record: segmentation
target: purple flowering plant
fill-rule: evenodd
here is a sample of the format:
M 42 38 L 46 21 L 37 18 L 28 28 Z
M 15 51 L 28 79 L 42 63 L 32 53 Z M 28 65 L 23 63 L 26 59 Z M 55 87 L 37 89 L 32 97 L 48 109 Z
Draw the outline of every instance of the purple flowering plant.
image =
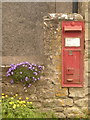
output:
M 7 75 L 6 76 L 11 78 L 12 80 L 11 79 L 11 84 L 15 83 L 19 83 L 20 82 L 24 84 L 26 86 L 30 87 L 32 82 L 36 82 L 36 81 L 40 80 L 40 76 L 43 68 L 42 66 L 36 64 L 32 64 L 27 62 L 22 62 L 22 63 L 14 65 L 15 64 L 11 64 L 9 70 L 8 68 Z

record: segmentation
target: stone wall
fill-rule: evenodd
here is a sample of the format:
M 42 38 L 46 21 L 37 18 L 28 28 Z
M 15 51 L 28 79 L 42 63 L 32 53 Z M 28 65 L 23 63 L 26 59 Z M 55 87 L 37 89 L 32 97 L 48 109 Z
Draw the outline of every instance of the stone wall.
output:
M 7 94 L 12 95 L 13 95 L 16 93 L 18 93 L 24 100 L 27 95 L 29 98 L 29 100 L 33 102 L 33 104 L 37 106 L 38 110 L 40 110 L 43 112 L 54 112 L 57 117 L 62 118 L 74 118 L 81 117 L 83 118 L 87 116 L 88 112 L 88 85 L 86 67 L 87 67 L 86 63 L 86 59 L 85 58 L 84 61 L 85 70 L 84 75 L 85 76 L 84 83 L 84 87 L 80 88 L 62 88 L 61 81 L 61 67 L 62 63 L 61 58 L 61 44 L 62 40 L 61 35 L 62 30 L 61 27 L 61 21 L 66 19 L 65 18 L 60 16 L 67 15 L 69 21 L 71 17 L 75 18 L 72 20 L 82 20 L 82 16 L 78 14 L 49 14 L 48 16 L 44 17 L 44 52 L 45 58 L 46 60 L 44 65 L 45 67 L 44 72 L 44 76 L 41 77 L 41 80 L 33 84 L 32 85 L 30 88 L 22 88 L 24 87 L 20 84 L 16 84 L 11 85 L 8 79 L 3 78 L 3 87 L 2 91 Z M 87 45 L 85 43 L 85 52 L 86 50 Z M 86 58 L 86 54 L 83 56 Z
M 62 36 L 61 22 L 66 19 L 65 18 L 61 16 L 67 16 L 69 21 L 72 18 L 76 21 L 82 20 L 82 16 L 81 16 L 78 14 L 49 14 L 48 17 L 44 18 L 44 27 L 45 31 L 44 36 L 45 36 L 44 40 L 45 50 L 45 55 L 47 59 L 46 64 L 46 77 L 49 82 L 53 83 L 54 92 L 55 94 L 55 98 L 54 98 L 50 101 L 47 100 L 47 103 L 45 104 L 49 105 L 49 103 L 52 107 L 52 101 L 54 106 L 53 106 L 56 113 L 59 117 L 65 117 L 69 118 L 74 117 L 74 118 L 79 117 L 85 117 L 88 111 L 88 84 L 86 74 L 86 59 L 84 61 L 85 71 L 84 76 L 85 74 L 84 81 L 84 87 L 82 88 L 62 88 L 61 81 L 61 67 L 62 63 L 61 58 L 61 44 L 62 40 L 61 36 Z M 62 107 L 63 111 L 64 112 L 60 111 L 60 107 Z M 86 51 L 86 47 L 87 47 L 85 43 L 85 53 Z M 84 57 L 86 58 L 86 57 L 86 53 Z M 57 103 L 57 107 L 56 105 Z
M 44 72 L 44 76 L 41 77 L 41 80 L 33 84 L 30 88 L 26 89 L 23 89 L 23 86 L 19 84 L 15 84 L 11 85 L 8 80 L 5 79 L 7 78 L 3 78 L 3 87 L 2 91 L 7 94 L 14 95 L 12 94 L 18 93 L 23 97 L 28 96 L 33 103 L 37 106 L 39 110 L 46 112 L 51 111 L 55 113 L 59 118 L 86 117 L 86 116 L 88 112 L 88 73 L 89 71 L 87 67 L 88 67 L 88 38 L 87 33 L 88 35 L 87 28 L 87 22 L 86 22 L 85 27 L 86 25 L 85 32 L 85 45 L 84 66 L 84 87 L 82 88 L 62 88 L 61 83 L 61 67 L 62 63 L 61 58 L 61 44 L 62 40 L 61 35 L 62 30 L 61 27 L 61 21 L 66 19 L 65 18 L 60 16 L 64 14 L 49 14 L 48 16 L 44 17 L 44 27 L 39 31 L 38 35 L 41 35 L 40 31 L 44 30 L 44 34 L 40 39 L 40 36 L 38 36 L 38 42 L 39 42 L 39 37 L 41 42 L 43 51 L 44 59 L 43 61 L 41 58 L 37 57 L 37 51 L 36 52 L 30 48 L 32 50 L 31 53 L 27 52 L 28 48 L 20 57 L 21 50 L 17 48 L 21 47 L 19 46 L 15 46 L 18 47 L 14 49 L 15 51 L 11 51 L 11 47 L 13 49 L 14 45 L 18 45 L 16 44 L 10 43 L 11 45 L 9 49 L 7 48 L 9 47 L 7 43 L 6 44 L 6 49 L 5 46 L 5 42 L 9 41 L 10 39 L 17 43 L 19 39 L 17 34 L 19 34 L 19 32 L 24 33 L 20 30 L 25 30 L 24 29 L 25 26 L 20 25 L 24 22 L 27 24 L 27 27 L 23 37 L 21 35 L 20 39 L 22 43 L 22 37 L 24 41 L 24 39 L 28 38 L 28 42 L 29 40 L 28 36 L 30 32 L 27 30 L 32 30 L 28 28 L 30 27 L 31 28 L 32 23 L 29 23 L 30 18 L 29 17 L 29 12 L 27 16 L 25 11 L 24 17 L 21 13 L 17 14 L 17 12 L 16 11 L 15 17 L 15 19 L 12 19 L 13 14 L 19 7 L 23 8 L 23 4 L 21 5 L 16 4 L 18 3 L 12 4 L 16 7 L 14 8 L 13 6 L 12 15 L 11 17 L 10 11 L 12 7 L 12 5 L 8 6 L 9 3 L 4 3 L 3 10 L 3 12 L 5 16 L 3 16 L 3 64 L 7 65 L 13 62 L 17 63 L 18 61 L 23 62 L 20 60 L 26 60 L 30 62 L 43 63 L 45 67 Z M 65 14 L 69 17 L 68 20 L 70 20 L 71 16 L 76 20 L 81 20 L 82 18 L 81 16 L 77 14 L 75 18 L 75 14 Z M 14 33 L 17 35 L 13 35 L 10 31 L 14 31 L 8 28 L 8 27 L 12 28 L 16 26 L 13 26 L 13 22 L 18 22 L 20 23 L 17 26 L 14 30 L 18 32 Z M 85 19 L 87 21 L 87 11 L 85 8 L 84 11 L 86 13 L 84 17 Z M 31 55 L 35 52 L 34 56 L 32 58 L 34 59 L 30 59 L 29 53 Z M 36 26 L 37 32 L 38 32 L 39 25 Z M 53 12 L 52 7 L 48 10 L 52 12 Z M 34 40 L 34 44 L 37 37 L 37 34 Z M 25 18 L 29 20 L 26 22 L 27 21 L 23 19 Z M 40 52 L 39 56 L 41 55 L 41 51 L 38 49 Z M 18 19 L 18 15 L 21 15 L 19 16 L 19 20 L 16 20 Z M 45 13 L 42 17 L 43 19 L 43 16 L 48 13 Z M 17 41 L 14 41 L 16 37 Z M 8 49 L 9 53 L 6 53 Z M 36 60 L 34 57 L 36 54 Z M 39 49 L 41 45 L 39 47 L 39 43 L 38 43 Z M 16 28 L 17 28 L 20 27 L 18 30 Z M 41 38 L 44 36 L 44 39 Z M 14 52 L 14 56 L 13 57 L 13 52 Z M 24 54 L 27 53 L 27 56 Z M 6 69 L 5 73 L 8 70 Z M 17 53 L 16 51 L 17 49 L 18 51 Z M 9 10 L 5 9 L 8 8 Z M 31 33 L 34 34 L 35 32 Z M 12 27 L 9 26 L 12 25 Z M 19 44 L 22 45 L 22 44 L 23 43 Z M 29 6 L 28 9 L 29 11 Z M 9 20 L 8 18 L 9 15 Z M 43 22 L 43 21 L 39 21 L 42 22 Z M 29 27 L 28 24 L 30 25 Z
M 49 12 L 55 12 L 55 3 L 33 3 L 21 2 L 23 3 L 17 2 L 10 2 L 12 3 L 7 2 L 6 3 L 2 3 L 2 57 L 2 64 L 5 65 L 9 65 L 12 63 L 18 63 L 23 61 L 27 61 L 32 63 L 36 63 L 43 64 L 44 59 L 43 50 L 43 27 L 42 29 L 43 23 L 43 16 Z
M 9 65 L 13 63 L 18 63 L 23 61 L 27 61 L 33 63 L 43 64 L 45 60 L 45 58 L 43 52 L 44 45 L 43 44 L 43 15 L 44 17 L 47 13 L 64 12 L 71 12 L 72 8 L 72 3 L 61 2 L 57 4 L 54 2 L 48 3 L 50 2 L 3 2 L 2 5 L 2 57 L 2 64 L 5 65 Z M 68 6 L 67 11 L 66 8 L 65 10 L 66 6 Z M 64 7 L 61 6 L 63 5 Z
M 89 69 L 90 63 L 90 52 L 89 54 L 90 48 L 90 33 L 89 35 L 90 27 L 90 13 L 89 15 L 90 11 L 90 2 L 82 2 L 81 4 L 80 2 L 79 13 L 83 15 L 85 20 L 85 54 L 84 61 L 85 59 L 85 64 L 84 69 L 85 67 L 84 72 L 85 82 L 88 83 L 88 103 L 89 113 L 90 111 L 90 95 L 89 97 L 90 91 L 90 81 L 89 83 L 90 75 L 90 67 Z

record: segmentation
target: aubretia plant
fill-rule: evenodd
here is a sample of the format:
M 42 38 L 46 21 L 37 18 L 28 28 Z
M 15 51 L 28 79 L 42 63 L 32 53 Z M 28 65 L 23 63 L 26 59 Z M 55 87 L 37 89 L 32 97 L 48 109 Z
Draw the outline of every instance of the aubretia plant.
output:
M 36 81 L 40 80 L 40 78 L 41 72 L 43 67 L 39 65 L 33 64 L 26 62 L 22 62 L 24 63 L 16 64 L 17 65 L 12 64 L 9 66 L 11 66 L 7 72 L 7 75 L 5 76 L 12 78 L 11 83 L 11 84 L 16 83 L 22 82 L 24 85 L 30 87 L 32 83 L 32 82 L 36 82 Z

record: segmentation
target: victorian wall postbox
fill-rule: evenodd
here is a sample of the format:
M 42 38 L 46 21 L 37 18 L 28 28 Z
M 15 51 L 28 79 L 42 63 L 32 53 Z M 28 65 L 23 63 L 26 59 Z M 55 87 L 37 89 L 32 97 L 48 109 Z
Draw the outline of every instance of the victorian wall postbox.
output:
M 83 87 L 83 82 L 84 76 L 83 78 L 84 71 L 83 73 L 84 69 L 84 22 L 82 21 L 63 21 L 62 24 L 62 87 Z

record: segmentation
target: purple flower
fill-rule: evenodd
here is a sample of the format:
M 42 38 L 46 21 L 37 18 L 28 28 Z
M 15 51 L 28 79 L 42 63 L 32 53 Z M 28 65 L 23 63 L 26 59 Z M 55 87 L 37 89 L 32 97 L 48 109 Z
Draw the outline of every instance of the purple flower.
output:
M 14 64 L 10 64 L 11 67 L 14 67 Z
M 18 64 L 20 65 L 24 64 L 22 63 Z
M 24 82 L 22 79 L 19 81 Z
M 40 78 L 37 78 L 37 80 L 40 80 Z
M 22 74 L 22 72 L 19 73 Z
M 30 87 L 32 85 L 30 84 L 27 86 Z
M 32 73 L 35 75 L 38 75 L 38 73 L 36 72 Z
M 39 69 L 42 70 L 42 66 L 38 66 Z
M 31 65 L 28 69 L 32 69 Z
M 27 77 L 25 77 L 25 81 L 28 81 L 30 79 Z
M 35 78 L 34 81 L 35 82 L 38 80 Z
M 21 64 L 25 64 L 30 65 L 28 62 L 24 62 Z
M 36 67 L 38 65 L 34 64 L 32 64 Z
M 39 74 L 41 71 L 38 71 Z
M 32 77 L 33 81 L 35 78 L 36 77 Z
M 25 64 L 30 64 L 27 62 L 25 62 Z
M 9 72 L 6 76 L 8 76 L 6 77 L 10 76 Z
M 24 67 L 25 67 L 25 65 L 21 65 Z
M 9 73 L 13 70 L 10 68 L 8 68 L 10 69 L 6 72 Z
M 33 70 L 36 68 L 32 67 Z
M 11 72 L 11 75 L 15 74 L 13 73 L 15 72 Z
M 18 66 L 20 66 L 20 64 L 15 65 Z
M 15 83 L 14 82 L 14 80 L 11 80 L 11 84 Z
M 10 68 L 13 70 L 15 70 L 17 67 L 15 64 L 14 67 Z
M 36 77 L 32 77 L 34 83 L 37 79 L 35 78 Z

